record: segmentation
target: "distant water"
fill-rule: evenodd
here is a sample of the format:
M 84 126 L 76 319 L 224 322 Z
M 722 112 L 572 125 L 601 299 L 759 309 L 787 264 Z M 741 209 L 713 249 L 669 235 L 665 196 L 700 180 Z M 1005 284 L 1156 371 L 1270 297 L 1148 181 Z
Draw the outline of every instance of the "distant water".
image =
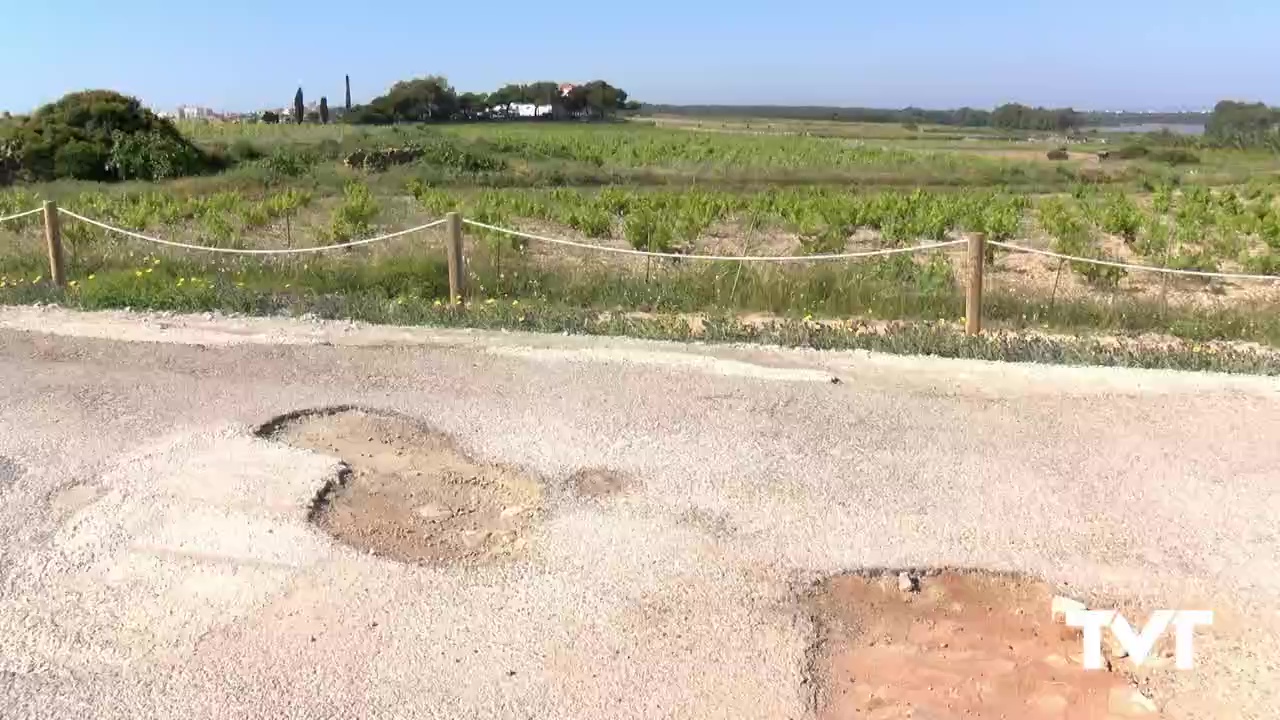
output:
M 1096 130 L 1105 133 L 1141 133 L 1158 132 L 1162 130 L 1167 130 L 1175 134 L 1192 135 L 1203 135 L 1205 126 L 1198 124 L 1180 124 L 1146 123 L 1142 124 L 1100 127 Z

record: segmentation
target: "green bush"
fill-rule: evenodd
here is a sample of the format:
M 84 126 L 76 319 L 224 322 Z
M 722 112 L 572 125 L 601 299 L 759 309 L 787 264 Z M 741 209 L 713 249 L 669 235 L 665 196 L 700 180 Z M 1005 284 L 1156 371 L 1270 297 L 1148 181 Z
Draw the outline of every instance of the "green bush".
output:
M 302 177 L 317 164 L 318 160 L 314 155 L 306 150 L 287 146 L 278 146 L 272 153 L 261 160 L 261 164 L 273 179 Z
M 1166 163 L 1171 165 L 1194 164 L 1198 164 L 1200 160 L 1199 156 L 1188 150 L 1180 148 L 1164 148 L 1151 151 L 1148 156 L 1149 160 Z
M 228 157 L 233 161 L 237 163 L 257 160 L 263 157 L 264 153 L 247 138 L 239 138 L 229 146 L 227 153 Z
M 0 126 L 0 156 L 17 179 L 45 181 L 63 178 L 103 181 L 126 179 L 149 180 L 203 172 L 217 168 L 217 161 L 185 139 L 172 124 L 144 108 L 137 99 L 106 90 L 93 90 L 68 94 L 56 102 L 43 106 L 29 116 L 15 119 Z
M 56 177 L 79 178 L 91 178 L 101 174 L 109 165 L 109 156 L 102 153 L 100 148 L 89 142 L 81 140 L 70 140 L 57 149 L 54 154 L 53 163 L 53 172 Z
M 1149 148 L 1141 144 L 1134 143 L 1122 147 L 1110 154 L 1110 157 L 1116 159 L 1139 159 L 1147 157 L 1151 152 Z

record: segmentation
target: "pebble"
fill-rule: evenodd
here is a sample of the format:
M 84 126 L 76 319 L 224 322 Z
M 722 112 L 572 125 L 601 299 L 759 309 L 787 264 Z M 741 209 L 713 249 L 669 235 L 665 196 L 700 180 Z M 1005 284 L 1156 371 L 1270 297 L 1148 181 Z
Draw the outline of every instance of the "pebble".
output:
M 905 593 L 912 593 L 919 592 L 919 580 L 909 573 L 904 571 L 898 574 L 898 586 L 899 590 Z
M 1158 709 L 1153 701 L 1147 697 L 1139 690 L 1133 687 L 1116 687 L 1111 690 L 1108 702 L 1108 709 L 1111 714 L 1126 718 L 1149 718 L 1157 716 Z

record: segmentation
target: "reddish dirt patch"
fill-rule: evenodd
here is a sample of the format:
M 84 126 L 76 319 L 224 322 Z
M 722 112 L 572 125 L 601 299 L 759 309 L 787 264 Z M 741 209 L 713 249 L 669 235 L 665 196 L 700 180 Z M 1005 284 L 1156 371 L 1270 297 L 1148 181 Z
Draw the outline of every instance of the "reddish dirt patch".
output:
M 1079 661 L 1082 645 L 1078 631 L 1055 624 L 1051 616 L 1052 591 L 1043 584 L 1008 577 L 961 573 L 947 573 L 921 578 L 918 593 L 900 591 L 897 577 L 839 576 L 823 584 L 813 600 L 822 643 L 812 666 L 818 682 L 817 716 L 820 720 L 851 718 L 894 719 L 1007 718 L 1011 720 L 1091 720 L 1107 718 L 1161 717 L 1132 703 L 1135 688 L 1118 672 L 1084 670 Z

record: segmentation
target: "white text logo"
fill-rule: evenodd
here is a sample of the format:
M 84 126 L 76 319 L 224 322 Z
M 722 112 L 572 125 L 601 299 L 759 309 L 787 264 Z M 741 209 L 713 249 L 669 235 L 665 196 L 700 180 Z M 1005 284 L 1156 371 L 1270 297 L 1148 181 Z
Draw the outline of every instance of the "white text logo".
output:
M 1214 612 L 1205 610 L 1182 611 L 1160 610 L 1154 611 L 1140 633 L 1135 631 L 1128 621 L 1116 611 L 1102 610 L 1072 610 L 1066 613 L 1066 625 L 1081 628 L 1083 633 L 1083 666 L 1087 669 L 1100 669 L 1104 666 L 1101 649 L 1103 629 L 1109 627 L 1120 645 L 1135 665 L 1140 665 L 1148 658 L 1157 640 L 1166 630 L 1171 623 L 1174 627 L 1175 647 L 1175 664 L 1178 669 L 1191 669 L 1194 663 L 1193 639 L 1194 627 L 1201 625 L 1212 625 Z

